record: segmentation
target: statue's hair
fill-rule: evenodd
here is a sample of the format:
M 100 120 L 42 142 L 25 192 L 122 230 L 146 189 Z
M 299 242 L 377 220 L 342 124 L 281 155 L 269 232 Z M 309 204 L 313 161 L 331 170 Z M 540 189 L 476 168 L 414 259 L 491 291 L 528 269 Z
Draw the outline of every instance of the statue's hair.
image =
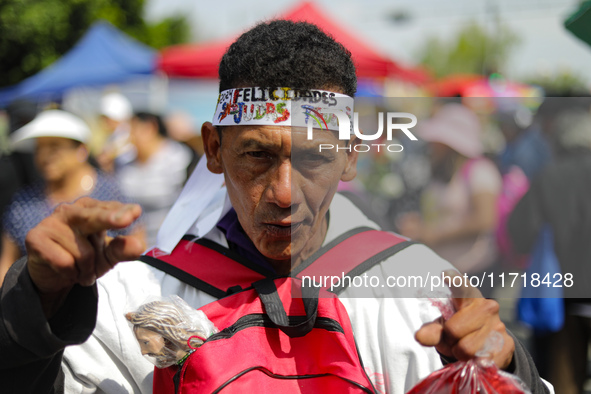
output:
M 165 339 L 184 350 L 189 350 L 189 346 L 186 341 L 194 334 L 204 338 L 205 334 L 191 326 L 191 322 L 186 321 L 185 317 L 176 305 L 170 302 L 162 301 L 153 301 L 140 306 L 136 312 L 131 312 L 126 314 L 126 318 L 134 325 L 134 331 L 138 328 L 143 328 L 158 333 Z M 201 344 L 201 340 L 195 338 L 191 340 L 191 346 L 194 347 Z

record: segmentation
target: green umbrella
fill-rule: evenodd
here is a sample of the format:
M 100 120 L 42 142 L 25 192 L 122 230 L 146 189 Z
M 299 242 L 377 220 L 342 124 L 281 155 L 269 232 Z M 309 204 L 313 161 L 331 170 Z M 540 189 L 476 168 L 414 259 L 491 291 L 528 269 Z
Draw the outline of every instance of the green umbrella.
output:
M 589 45 L 591 45 L 591 0 L 587 0 L 582 2 L 579 8 L 575 13 L 565 20 L 564 24 L 566 28 L 577 37 Z

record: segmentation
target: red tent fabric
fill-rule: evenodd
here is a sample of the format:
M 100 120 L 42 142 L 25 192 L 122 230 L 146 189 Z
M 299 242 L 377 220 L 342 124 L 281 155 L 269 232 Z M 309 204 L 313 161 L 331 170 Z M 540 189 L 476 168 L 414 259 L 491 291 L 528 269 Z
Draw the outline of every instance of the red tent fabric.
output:
M 278 18 L 296 21 L 304 21 L 315 24 L 328 34 L 332 36 L 350 50 L 357 69 L 357 75 L 361 78 L 378 78 L 391 77 L 418 84 L 424 83 L 431 78 L 425 70 L 417 68 L 413 69 L 404 67 L 393 61 L 381 55 L 348 31 L 324 15 L 316 6 L 309 2 L 303 2 L 290 11 Z M 226 40 L 194 45 L 182 45 L 165 48 L 161 53 L 158 63 L 158 68 L 170 76 L 216 78 L 218 77 L 218 66 L 222 56 L 235 39 Z
M 437 97 L 446 97 L 463 96 L 465 88 L 485 78 L 484 76 L 476 74 L 453 74 L 440 79 L 425 85 L 425 89 Z
M 452 97 L 456 96 L 467 97 L 537 97 L 542 95 L 542 92 L 536 87 L 521 83 L 505 80 L 502 78 L 496 79 L 474 74 L 453 74 L 432 83 L 427 84 L 423 87 L 437 97 Z

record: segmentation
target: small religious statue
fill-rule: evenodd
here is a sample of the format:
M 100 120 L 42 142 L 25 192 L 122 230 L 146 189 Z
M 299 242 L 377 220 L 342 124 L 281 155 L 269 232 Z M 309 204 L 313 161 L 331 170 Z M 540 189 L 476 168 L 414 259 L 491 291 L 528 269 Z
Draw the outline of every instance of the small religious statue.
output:
M 172 296 L 165 300 L 151 301 L 140 306 L 136 311 L 127 313 L 126 318 L 133 326 L 134 333 L 139 343 L 143 355 L 147 357 L 157 368 L 164 368 L 176 364 L 181 365 L 194 350 L 203 344 L 208 337 L 218 331 L 211 321 L 207 318 L 203 312 L 192 308 L 178 296 Z

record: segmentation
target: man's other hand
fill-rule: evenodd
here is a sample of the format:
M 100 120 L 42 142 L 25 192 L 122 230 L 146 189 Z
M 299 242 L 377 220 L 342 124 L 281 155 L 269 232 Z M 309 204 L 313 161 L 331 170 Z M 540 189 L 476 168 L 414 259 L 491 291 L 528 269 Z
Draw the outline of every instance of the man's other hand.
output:
M 85 197 L 70 204 L 60 204 L 50 216 L 46 218 L 28 233 L 25 241 L 27 250 L 29 274 L 39 293 L 44 311 L 47 317 L 52 316 L 60 307 L 73 285 L 90 286 L 119 262 L 137 259 L 146 247 L 140 238 L 132 236 L 120 236 L 113 238 L 106 236 L 107 230 L 125 228 L 134 222 L 141 214 L 141 207 L 136 204 L 125 204 L 114 201 L 100 201 Z
M 483 298 L 480 292 L 475 288 L 468 286 L 454 287 L 453 284 L 450 288 L 452 293 L 452 302 L 456 312 L 445 322 L 442 317 L 424 325 L 417 331 L 415 336 L 418 342 L 425 346 L 435 346 L 439 353 L 447 357 L 452 357 L 458 360 L 465 361 L 475 357 L 477 352 L 483 348 L 490 333 L 494 331 L 499 332 L 503 339 L 503 346 L 492 355 L 494 361 L 499 368 L 506 369 L 512 361 L 515 345 L 513 339 L 507 332 L 504 324 L 499 317 L 499 306 L 496 301 Z M 449 276 L 453 277 L 459 274 L 455 273 Z

